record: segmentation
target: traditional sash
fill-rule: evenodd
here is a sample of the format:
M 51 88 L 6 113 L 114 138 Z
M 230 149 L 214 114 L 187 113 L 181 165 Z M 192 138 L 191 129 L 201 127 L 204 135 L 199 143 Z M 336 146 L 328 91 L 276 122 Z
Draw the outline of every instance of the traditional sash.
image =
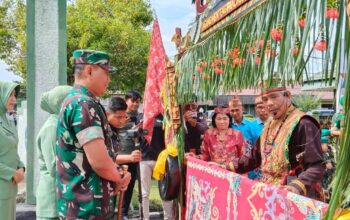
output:
M 293 106 L 288 108 L 289 116 L 285 119 L 284 124 L 282 118 L 277 120 L 272 119 L 265 124 L 264 129 L 260 138 L 261 153 L 262 159 L 261 168 L 262 172 L 262 176 L 260 181 L 270 184 L 281 185 L 284 178 L 288 175 L 289 165 L 289 149 L 288 147 L 290 140 L 291 135 L 296 126 L 299 122 L 301 118 L 305 113 L 300 111 Z M 268 138 L 268 135 L 275 135 L 279 127 L 280 129 L 275 139 L 269 154 L 266 154 L 266 150 L 268 146 L 266 143 L 266 138 Z M 281 128 L 281 127 L 282 122 L 283 124 Z

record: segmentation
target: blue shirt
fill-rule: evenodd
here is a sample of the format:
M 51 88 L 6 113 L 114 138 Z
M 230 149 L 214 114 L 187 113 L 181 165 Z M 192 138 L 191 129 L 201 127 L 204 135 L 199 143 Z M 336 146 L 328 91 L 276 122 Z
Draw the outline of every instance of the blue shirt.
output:
M 262 128 L 260 131 L 259 135 L 257 135 L 257 131 L 259 127 L 257 126 L 257 122 L 253 121 L 250 121 L 244 118 L 243 119 L 240 124 L 235 123 L 235 121 L 232 125 L 232 128 L 241 131 L 242 134 L 244 138 L 245 142 L 248 142 L 245 147 L 245 150 L 244 154 L 248 154 L 252 148 L 253 145 L 257 139 L 260 135 Z M 261 172 L 260 168 L 258 168 L 248 172 L 248 177 L 251 179 L 259 179 L 261 176 Z M 262 127 L 263 129 L 263 124 Z
M 232 127 L 234 129 L 239 130 L 242 134 L 244 138 L 244 140 L 249 142 L 249 145 L 253 145 L 253 144 L 255 140 L 253 134 L 254 126 L 252 122 L 247 120 L 248 119 L 243 118 L 243 119 L 240 124 L 233 122 Z
M 255 120 L 251 122 L 253 125 L 252 133 L 254 141 L 254 142 L 258 139 L 261 134 L 264 127 L 264 123 L 260 118 L 256 118 Z

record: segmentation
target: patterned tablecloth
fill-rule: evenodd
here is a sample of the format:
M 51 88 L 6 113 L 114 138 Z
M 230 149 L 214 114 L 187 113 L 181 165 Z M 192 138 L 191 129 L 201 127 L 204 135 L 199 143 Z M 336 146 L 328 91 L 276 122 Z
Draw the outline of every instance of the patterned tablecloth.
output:
M 303 219 L 308 220 L 321 219 L 326 210 L 328 205 L 325 203 L 292 193 L 277 187 L 254 181 L 235 173 L 225 170 L 214 165 L 208 165 L 208 163 L 194 158 L 189 158 L 187 162 L 186 191 L 186 219 L 195 220 L 216 220 L 222 220 L 226 219 L 239 220 L 299 220 Z

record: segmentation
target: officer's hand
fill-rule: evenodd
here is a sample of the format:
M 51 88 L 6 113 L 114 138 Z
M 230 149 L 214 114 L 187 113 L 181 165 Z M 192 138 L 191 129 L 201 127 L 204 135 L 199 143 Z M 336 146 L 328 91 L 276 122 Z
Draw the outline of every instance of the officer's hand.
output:
M 141 154 L 140 150 L 135 150 L 131 153 L 130 157 L 131 155 L 131 162 L 133 163 L 140 162 L 141 160 Z
M 122 191 L 126 191 L 129 183 L 131 179 L 131 175 L 130 172 L 126 172 L 122 178 L 119 184 L 119 190 Z
M 14 174 L 13 177 L 13 183 L 17 184 L 23 180 L 24 178 L 24 172 L 22 168 L 18 169 L 17 169 Z

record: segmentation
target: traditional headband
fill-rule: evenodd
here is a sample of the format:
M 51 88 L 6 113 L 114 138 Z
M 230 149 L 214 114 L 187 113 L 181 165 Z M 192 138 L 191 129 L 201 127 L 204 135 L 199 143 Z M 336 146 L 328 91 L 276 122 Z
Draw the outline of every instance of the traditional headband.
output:
M 273 87 L 275 88 L 268 89 L 261 91 L 261 94 L 259 95 L 266 95 L 271 93 L 276 92 L 286 91 L 286 88 L 284 87 Z
M 240 99 L 233 99 L 229 101 L 229 107 L 236 107 L 242 105 L 242 103 Z
M 230 109 L 229 108 L 225 108 L 217 107 L 214 109 L 214 113 L 229 114 L 230 113 Z
M 276 75 L 275 74 L 271 80 L 266 80 L 259 83 L 259 85 L 261 88 L 261 95 L 266 95 L 270 93 L 284 91 L 286 90 L 286 88 L 282 82 L 281 78 L 280 78 Z

